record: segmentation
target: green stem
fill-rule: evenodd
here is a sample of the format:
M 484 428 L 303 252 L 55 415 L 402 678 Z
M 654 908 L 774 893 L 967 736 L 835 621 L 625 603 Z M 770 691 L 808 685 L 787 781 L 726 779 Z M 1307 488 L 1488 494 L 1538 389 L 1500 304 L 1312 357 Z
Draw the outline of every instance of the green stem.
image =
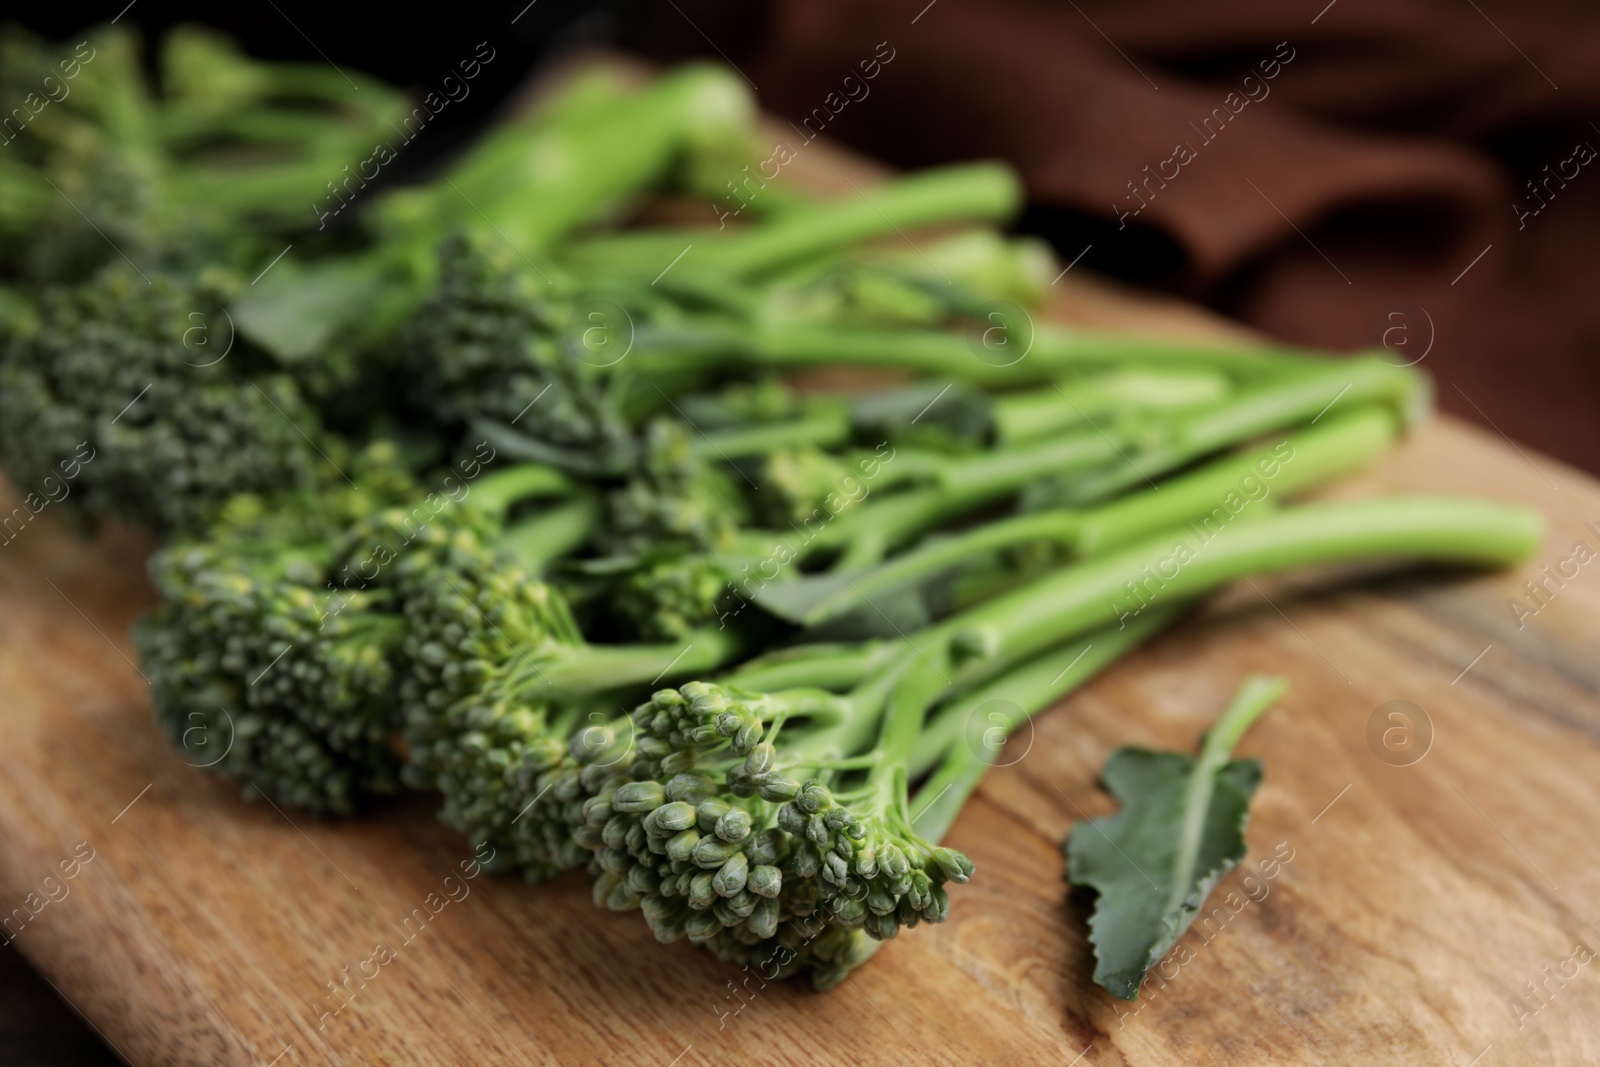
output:
M 724 279 L 746 279 L 867 239 L 894 235 L 906 229 L 963 221 L 1004 220 L 1020 206 L 1020 193 L 1014 173 L 1000 164 L 980 163 L 936 168 L 822 202 L 798 204 L 755 227 L 739 230 L 684 229 L 609 236 L 582 242 L 569 251 L 578 267 L 597 276 L 612 273 L 651 275 L 671 265 L 671 271 Z
M 841 406 L 821 409 L 798 418 L 775 423 L 711 431 L 694 439 L 693 446 L 696 451 L 712 456 L 729 459 L 765 455 L 780 448 L 809 446 L 834 447 L 848 440 L 851 428 L 848 409 Z
M 1205 343 L 1114 334 L 1059 330 L 1041 326 L 1032 348 L 1021 358 L 1000 360 L 981 354 L 983 345 L 959 332 L 786 323 L 780 327 L 758 328 L 745 356 L 758 364 L 782 368 L 851 365 L 893 367 L 985 385 L 1003 387 L 1047 383 L 1073 371 L 1097 366 L 1131 363 L 1256 375 L 1268 370 L 1287 372 L 1316 367 L 1326 361 L 1298 351 L 1237 344 Z
M 551 664 L 541 666 L 540 676 L 550 686 L 563 691 L 602 691 L 646 684 L 653 685 L 665 679 L 689 677 L 716 669 L 737 656 L 743 644 L 731 630 L 708 628 L 692 631 L 683 641 L 650 645 L 582 645 Z
M 503 536 L 501 545 L 516 561 L 533 574 L 542 573 L 550 563 L 571 553 L 583 544 L 593 531 L 599 512 L 598 497 L 592 492 L 585 493 L 559 504 L 526 521 L 520 522 Z
M 1124 412 L 1177 411 L 1224 400 L 1233 387 L 1227 376 L 1216 371 L 1175 369 L 1160 370 L 1135 367 L 994 398 L 993 408 L 998 440 L 1004 443 L 1018 443 L 1046 437 L 1102 417 Z
M 1063 568 L 1022 591 L 1000 597 L 924 632 L 928 637 L 964 648 L 985 650 L 982 658 L 964 671 L 976 676 L 994 672 L 1074 635 L 1112 623 L 1123 626 L 1150 607 L 1187 601 L 1241 577 L 1327 563 L 1402 558 L 1428 562 L 1503 567 L 1525 558 L 1542 542 L 1543 518 L 1532 509 L 1465 498 L 1410 496 L 1301 506 L 1229 526 L 1206 538 L 1187 530 L 1154 535 L 1122 551 Z
M 469 496 L 488 513 L 503 516 L 516 502 L 540 496 L 571 493 L 575 487 L 570 478 L 560 471 L 537 464 L 520 464 L 515 467 L 485 475 L 470 487 Z
M 1166 913 L 1175 911 L 1188 893 L 1192 892 L 1193 867 L 1200 845 L 1217 774 L 1230 760 L 1232 751 L 1247 729 L 1288 690 L 1287 679 L 1252 674 L 1244 683 L 1217 723 L 1207 735 L 1199 755 L 1191 769 L 1185 791 L 1184 826 L 1179 838 L 1180 846 L 1174 858 L 1172 890 L 1164 909 Z
M 856 190 L 828 203 L 800 206 L 721 245 L 708 247 L 706 260 L 696 264 L 737 276 L 755 275 L 833 248 L 910 229 L 959 221 L 1006 220 L 1021 206 L 1021 189 L 1013 170 L 1001 164 L 976 163 L 931 169 L 864 190 Z
M 938 711 L 917 741 L 909 765 L 910 775 L 919 776 L 938 765 L 936 770 L 918 790 L 911 812 L 918 835 L 934 843 L 942 838 L 970 795 L 1005 747 L 1002 739 L 1022 723 L 1045 710 L 1172 622 L 1180 611 L 1171 609 L 1152 613 L 1123 629 L 1108 628 L 1043 654 L 999 678 L 952 701 Z M 981 714 L 988 726 L 979 733 L 970 727 Z
M 855 645 L 828 644 L 785 649 L 750 660 L 726 677 L 730 683 L 754 690 L 773 691 L 805 685 L 832 690 L 850 690 L 891 658 L 898 645 L 880 642 L 865 642 Z
M 1073 488 L 1076 498 L 1083 501 L 1105 499 L 1156 474 L 1175 469 L 1220 448 L 1298 423 L 1318 421 L 1328 413 L 1340 413 L 1362 405 L 1387 405 L 1402 424 L 1410 424 L 1428 404 L 1428 381 L 1412 369 L 1395 366 L 1374 355 L 1329 363 L 1318 369 L 1248 388 L 1214 407 L 1189 414 L 1155 444 L 1133 454 L 1127 464 Z
M 1232 495 L 1242 500 L 1254 499 L 1254 485 L 1264 494 L 1291 495 L 1308 490 L 1369 463 L 1393 445 L 1399 429 L 1392 411 L 1367 406 L 1329 417 L 1321 424 L 1290 435 L 1276 444 L 1221 458 L 1151 489 L 1128 495 L 1082 512 L 1073 547 L 1079 555 L 1091 555 L 1149 533 L 1190 520 L 1227 522 L 1224 502 Z

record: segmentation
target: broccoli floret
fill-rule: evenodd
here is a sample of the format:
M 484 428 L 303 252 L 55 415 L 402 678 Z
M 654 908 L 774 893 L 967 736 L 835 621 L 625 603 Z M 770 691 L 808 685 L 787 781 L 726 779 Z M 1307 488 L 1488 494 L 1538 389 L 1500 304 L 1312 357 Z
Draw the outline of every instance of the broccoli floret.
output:
M 678 420 L 656 419 L 647 428 L 646 443 L 634 474 L 623 486 L 608 493 L 604 502 L 605 519 L 601 528 L 601 550 L 613 554 L 636 554 L 669 545 L 692 550 L 707 550 L 729 545 L 748 516 L 748 508 L 735 477 L 694 447 L 691 431 Z
M 81 286 L 51 290 L 40 300 L 37 318 L 0 341 L 0 449 L 15 483 L 32 488 L 70 457 L 88 455 L 75 482 L 69 505 L 91 519 L 123 518 L 163 533 L 198 530 L 226 497 L 239 492 L 265 493 L 311 487 L 329 470 L 329 441 L 319 446 L 319 424 L 291 377 L 258 370 L 241 342 L 230 352 L 227 319 L 218 310 L 230 289 L 228 278 L 210 274 L 191 280 L 156 273 L 147 282 L 130 271 L 113 267 Z
M 149 570 L 164 600 L 135 630 L 158 721 L 172 743 L 191 764 L 245 782 L 247 795 L 259 793 L 318 814 L 348 814 L 367 796 L 395 791 L 400 769 L 394 710 L 403 626 L 392 590 L 359 588 L 340 580 L 331 546 L 338 530 L 353 519 L 415 492 L 391 450 L 380 446 L 357 458 L 351 469 L 365 489 L 339 482 L 296 494 L 267 498 L 244 494 L 229 501 L 203 539 L 181 542 L 153 556 Z
M 575 348 L 565 343 L 555 310 L 510 248 L 458 236 L 442 245 L 438 285 L 399 332 L 396 371 L 407 379 L 411 404 L 441 425 L 458 431 L 476 419 L 505 424 L 585 464 L 614 468 L 628 449 L 628 429 L 618 413 L 601 369 L 584 363 Z
M 686 644 L 611 646 L 586 644 L 560 592 L 501 557 L 475 531 L 458 531 L 440 561 L 407 597 L 405 650 L 412 669 L 401 689 L 410 759 L 406 774 L 413 786 L 438 788 L 444 799 L 441 819 L 477 843 L 489 842 L 532 881 L 580 864 L 586 856 L 543 818 L 522 822 L 529 805 L 528 783 L 565 762 L 566 739 L 588 721 L 606 722 L 615 708 L 609 695 L 621 689 L 650 683 L 668 671 L 683 673 L 706 669 L 727 659 L 737 649 L 732 634 L 713 630 L 698 634 Z
M 904 790 L 905 722 L 921 723 L 930 672 L 912 652 L 903 652 L 893 664 L 866 680 L 848 697 L 811 689 L 764 694 L 699 682 L 659 692 L 633 713 L 634 759 L 608 774 L 579 774 L 594 788 L 575 838 L 595 852 L 600 871 L 595 898 L 615 909 L 640 908 L 659 940 L 687 938 L 718 951 L 773 943 L 790 925 L 815 916 L 840 933 L 815 943 L 804 963 L 825 983 L 840 959 L 861 956 L 854 929 L 880 941 L 895 936 L 902 925 L 941 921 L 948 912 L 945 882 L 964 882 L 973 871 L 965 855 L 924 841 L 913 830 Z

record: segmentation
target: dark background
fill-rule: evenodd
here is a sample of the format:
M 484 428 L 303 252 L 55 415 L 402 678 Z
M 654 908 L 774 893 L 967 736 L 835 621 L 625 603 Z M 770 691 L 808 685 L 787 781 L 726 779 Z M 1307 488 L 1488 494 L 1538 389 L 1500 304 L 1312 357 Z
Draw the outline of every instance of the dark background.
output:
M 525 1 L 418 6 L 261 0 L 226 6 L 136 0 L 129 7 L 57 3 L 4 15 L 53 40 L 114 17 L 154 38 L 175 22 L 198 21 L 227 31 L 257 57 L 338 63 L 425 92 L 484 41 L 497 51 L 466 97 L 443 112 L 383 177 L 401 182 L 434 165 L 495 115 L 537 70 L 579 47 L 616 46 L 660 60 L 719 55 L 745 72 L 764 107 L 795 119 L 810 114 L 881 40 L 896 51 L 862 102 L 842 110 L 826 134 L 902 167 L 998 155 L 1022 170 L 1031 202 L 1020 228 L 1048 237 L 1066 261 L 1191 298 L 1287 340 L 1340 348 L 1387 344 L 1398 363 L 1424 356 L 1443 407 L 1498 433 L 1600 473 L 1600 304 L 1594 258 L 1600 248 L 1600 162 L 1551 185 L 1548 171 L 1583 141 L 1600 149 L 1600 10 L 1564 0 L 1333 0 L 1184 3 L 1180 0 L 778 0 L 770 5 L 703 0 Z M 0 1059 L 9 1064 L 113 1063 L 92 1035 L 12 951 L 0 950 Z M 1272 82 L 1272 94 L 1247 108 L 1169 184 L 1160 183 L 1139 217 L 1119 226 L 1117 211 L 1139 205 L 1127 189 L 1282 43 L 1296 56 Z

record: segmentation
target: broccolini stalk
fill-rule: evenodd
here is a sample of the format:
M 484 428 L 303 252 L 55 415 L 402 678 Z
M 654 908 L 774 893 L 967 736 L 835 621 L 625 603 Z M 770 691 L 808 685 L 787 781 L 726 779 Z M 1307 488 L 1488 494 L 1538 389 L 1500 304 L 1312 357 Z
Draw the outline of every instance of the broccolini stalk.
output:
M 1085 423 L 1112 420 L 1146 412 L 1177 412 L 1223 401 L 1233 389 L 1233 383 L 1221 371 L 1175 367 L 1158 369 L 1133 366 L 1074 378 L 1041 389 L 999 395 L 993 399 L 995 434 L 999 441 L 1013 443 L 1035 440 Z
M 1169 537 L 1058 572 L 1025 589 L 974 608 L 904 641 L 897 654 L 840 700 L 816 692 L 765 695 L 717 686 L 691 686 L 659 694 L 634 715 L 636 759 L 575 776 L 591 793 L 576 840 L 600 852 L 596 899 L 614 908 L 640 906 L 660 938 L 686 935 L 730 956 L 777 935 L 779 922 L 826 908 L 827 935 L 808 943 L 824 981 L 849 971 L 867 952 L 854 927 L 880 940 L 907 923 L 942 919 L 947 905 L 942 882 L 965 880 L 972 868 L 963 856 L 931 845 L 914 829 L 904 787 L 928 705 L 946 693 L 976 687 L 1097 626 L 1132 640 L 1166 619 L 1159 612 L 1242 574 L 1343 559 L 1396 556 L 1486 564 L 1509 563 L 1536 547 L 1541 523 L 1531 511 L 1471 501 L 1421 498 L 1306 507 L 1228 529 L 1176 573 L 1141 626 L 1136 612 L 1103 609 L 1125 570 L 1136 576 L 1150 557 L 1172 551 Z M 974 781 L 971 765 L 947 770 L 939 787 Z M 929 800 L 924 821 L 935 830 L 950 811 Z M 858 749 L 866 720 L 878 723 L 875 748 Z M 786 735 L 790 717 L 815 720 L 815 727 Z M 1035 708 L 1050 692 L 1042 686 L 1018 706 Z
M 391 191 L 373 202 L 371 216 L 379 243 L 361 255 L 306 265 L 284 262 L 234 310 L 242 331 L 282 360 L 305 360 L 332 346 L 359 348 L 373 344 L 418 307 L 439 278 L 434 252 L 440 241 L 458 231 L 505 244 L 537 277 L 544 269 L 532 260 L 566 231 L 609 214 L 662 178 L 689 137 L 706 124 L 748 123 L 751 104 L 734 77 L 714 68 L 691 65 L 660 79 L 635 95 L 619 98 L 608 82 L 588 80 L 559 95 L 532 120 L 486 138 L 441 179 L 420 187 Z
M 1153 535 L 1123 549 L 1056 570 L 1020 592 L 1003 595 L 932 629 L 921 647 L 953 645 L 971 654 L 954 681 L 969 685 L 1054 642 L 1110 624 L 1125 626 L 1147 611 L 1193 599 L 1241 577 L 1330 563 L 1397 560 L 1488 567 L 1509 566 L 1536 550 L 1543 535 L 1543 519 L 1530 508 L 1466 498 L 1439 496 L 1396 496 L 1359 501 L 1309 504 L 1273 511 L 1247 522 L 1232 523 L 1218 533 L 1199 535 L 1188 529 Z
M 1236 514 L 1225 502 L 1237 500 L 1241 511 L 1248 500 L 1297 494 L 1364 465 L 1393 445 L 1398 427 L 1391 412 L 1370 407 L 1327 419 L 1322 425 L 1291 434 L 1278 444 L 1218 458 L 1160 485 L 1089 508 L 1052 509 L 1001 519 L 928 543 L 859 573 L 826 573 L 762 587 L 756 594 L 757 603 L 793 622 L 813 627 L 880 597 L 937 581 L 953 568 L 969 565 L 999 551 L 1043 542 L 1072 557 L 1085 557 L 1189 521 L 1218 530 Z
M 692 63 L 673 70 L 630 97 L 611 101 L 606 108 L 589 107 L 587 97 L 574 98 L 577 105 L 527 136 L 517 166 L 473 169 L 466 199 L 446 184 L 418 193 L 393 196 L 381 212 L 383 225 L 401 225 L 401 218 L 423 222 L 434 231 L 489 226 L 526 254 L 542 250 L 580 224 L 605 218 L 663 178 L 691 143 L 735 134 L 753 124 L 753 102 L 737 77 L 721 67 Z
M 1103 629 L 1045 652 L 1026 663 L 944 704 L 927 722 L 912 753 L 909 772 L 915 777 L 928 776 L 919 786 L 911 805 L 912 822 L 919 834 L 932 841 L 941 840 L 987 771 L 1001 758 L 1009 734 L 1177 619 L 1182 606 L 1155 609 L 1127 626 Z
M 400 92 L 358 72 L 334 70 L 323 64 L 267 63 L 248 58 L 222 36 L 196 26 L 181 26 L 170 32 L 161 51 L 165 95 L 153 118 L 163 148 L 178 157 L 173 175 L 175 196 L 236 218 L 281 229 L 308 229 L 320 214 L 310 205 L 330 198 L 329 187 L 360 169 L 358 162 L 375 154 L 375 142 L 388 142 L 407 114 Z
M 961 653 L 952 646 L 942 658 L 928 658 L 908 639 L 889 645 L 849 650 L 797 651 L 781 668 L 735 672 L 746 681 L 777 681 L 788 666 L 826 678 L 840 659 L 850 662 L 832 681 L 860 672 L 848 694 L 801 688 L 760 692 L 733 685 L 693 684 L 659 692 L 631 716 L 632 749 L 619 758 L 613 745 L 596 745 L 607 757 L 584 769 L 558 769 L 536 784 L 563 796 L 557 819 L 570 822 L 575 841 L 597 852 L 596 901 L 616 910 L 639 907 L 660 940 L 687 938 L 731 959 L 774 957 L 785 974 L 804 968 L 825 988 L 870 956 L 872 941 L 894 937 L 902 926 L 943 920 L 949 907 L 943 884 L 967 880 L 971 862 L 915 830 L 906 793 L 928 708 L 946 695 Z M 1005 693 L 1034 713 L 1169 620 L 1170 612 L 1103 639 L 1099 654 L 1047 657 L 1049 673 L 1037 664 Z M 968 698 L 940 716 L 935 759 L 951 746 L 947 720 L 959 730 L 972 706 Z
M 1021 206 L 1019 181 L 1009 167 L 993 163 L 975 163 L 929 169 L 824 202 L 796 205 L 759 225 L 742 230 L 660 230 L 595 238 L 572 245 L 564 256 L 582 275 L 651 277 L 682 252 L 684 257 L 672 269 L 714 278 L 751 278 L 863 240 L 894 235 L 898 230 L 963 221 L 1004 221 Z
M 1034 239 L 1009 240 L 990 230 L 973 230 L 922 246 L 921 250 L 863 251 L 805 264 L 786 273 L 761 290 L 759 304 L 747 309 L 769 326 L 784 322 L 939 326 L 953 318 L 979 316 L 986 301 L 1010 300 L 1032 307 L 1040 301 L 1057 272 L 1048 246 Z
M 824 506 L 854 472 L 824 457 L 804 469 L 783 453 L 773 456 L 763 476 L 766 493 L 785 495 L 800 506 L 787 516 L 792 532 L 769 534 L 763 551 L 761 533 L 746 529 L 735 550 L 729 537 L 687 540 L 698 552 L 655 559 L 624 588 L 629 614 L 642 624 L 678 626 L 711 619 L 750 600 L 791 623 L 819 623 L 863 602 L 855 575 L 877 566 L 889 552 L 946 523 L 1051 480 L 1064 483 L 1069 497 L 1093 500 L 1106 494 L 1098 486 L 1121 476 L 1151 479 L 1233 443 L 1320 417 L 1334 404 L 1378 404 L 1408 412 L 1420 381 L 1415 374 L 1375 359 L 1326 364 L 1296 375 L 1246 386 L 1217 402 L 1183 410 L 1165 420 L 1152 413 L 1107 427 L 1095 426 L 960 457 L 905 448 L 892 450 L 886 462 L 867 461 L 869 494 L 849 507 Z M 935 580 L 970 547 L 975 551 L 1046 538 L 1057 541 L 1075 535 L 1082 514 L 1059 510 L 980 528 L 948 547 L 930 546 L 921 554 L 891 565 L 877 578 L 886 590 Z M 1237 466 L 1184 482 L 1185 490 L 1129 513 L 1125 504 L 1096 521 L 1132 522 L 1130 532 L 1142 532 L 1210 510 L 1207 493 L 1225 494 L 1229 487 L 1217 481 Z M 1322 447 L 1289 478 L 1315 481 L 1340 468 L 1340 455 L 1364 459 L 1393 436 L 1375 416 L 1366 416 L 1357 427 Z M 662 616 L 650 610 L 651 589 L 672 589 L 672 611 Z M 704 514 L 728 516 L 729 507 L 712 506 Z M 898 625 L 875 609 L 876 625 Z
M 528 805 L 519 783 L 561 762 L 565 739 L 592 715 L 601 715 L 617 691 L 653 683 L 667 676 L 711 671 L 737 654 L 740 645 L 732 631 L 712 627 L 691 633 L 684 641 L 657 645 L 595 645 L 586 643 L 560 593 L 537 578 L 537 572 L 500 553 L 480 531 L 466 526 L 453 531 L 441 555 L 406 574 L 404 654 L 410 669 L 400 688 L 408 757 L 404 780 L 416 787 L 438 789 L 444 797 L 441 820 L 478 843 L 493 842 L 507 866 L 518 866 L 530 880 L 546 877 L 581 862 L 584 856 L 560 835 L 545 834 L 535 822 L 517 826 Z M 540 540 L 513 532 L 507 539 L 529 545 Z
M 917 788 L 909 806 L 910 827 L 917 838 L 935 845 L 940 842 L 987 771 L 999 760 L 1007 742 L 1002 739 L 1024 721 L 1048 709 L 1171 622 L 1177 611 L 1154 612 L 1125 629 L 1102 631 L 1043 654 L 983 686 L 943 703 L 925 723 L 907 764 L 909 777 L 918 778 L 934 770 Z M 785 921 L 773 938 L 755 945 L 735 944 L 726 938 L 712 947 L 736 962 L 766 964 L 780 973 L 807 972 L 816 988 L 829 989 L 874 955 L 881 942 L 862 927 L 835 921 L 833 909 L 820 909 L 809 916 Z
M 1284 347 L 1193 341 L 1074 329 L 1034 323 L 995 310 L 971 332 L 809 323 L 786 323 L 759 330 L 746 355 L 766 367 L 831 367 L 861 364 L 901 368 L 932 376 L 951 378 L 987 386 L 1006 387 L 1051 381 L 1075 370 L 1121 364 L 1226 370 L 1255 376 L 1290 373 L 1322 362 L 1315 353 Z M 671 368 L 666 355 L 642 354 L 641 368 L 648 373 Z

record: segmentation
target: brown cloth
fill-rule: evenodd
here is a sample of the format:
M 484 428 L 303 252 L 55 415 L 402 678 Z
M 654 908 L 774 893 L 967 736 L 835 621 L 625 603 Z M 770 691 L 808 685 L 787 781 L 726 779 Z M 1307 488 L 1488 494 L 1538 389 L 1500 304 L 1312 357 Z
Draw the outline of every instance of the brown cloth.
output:
M 1052 238 L 1066 261 L 1088 248 L 1083 264 L 1182 292 L 1290 341 L 1344 348 L 1380 344 L 1434 373 L 1442 406 L 1584 467 L 1600 472 L 1600 429 L 1596 423 L 1600 306 L 1595 294 L 1600 235 L 1600 9 L 1590 3 L 1496 0 L 1298 0 L 1286 3 L 1156 0 L 780 0 L 754 52 L 739 59 L 767 107 L 905 167 L 977 157 L 1006 158 L 1021 170 L 1034 206 L 1027 223 Z

